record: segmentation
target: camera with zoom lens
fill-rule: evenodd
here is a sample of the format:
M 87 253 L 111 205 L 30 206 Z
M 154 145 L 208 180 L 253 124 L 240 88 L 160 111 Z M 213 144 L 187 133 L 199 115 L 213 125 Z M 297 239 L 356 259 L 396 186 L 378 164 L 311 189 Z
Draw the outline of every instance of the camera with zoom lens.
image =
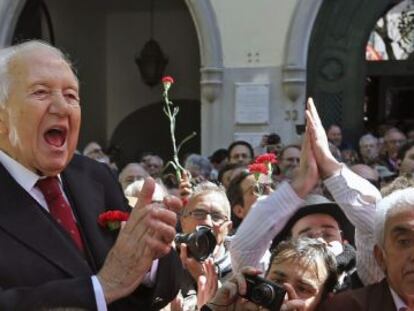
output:
M 272 311 L 279 311 L 283 303 L 286 292 L 286 290 L 277 284 L 258 276 L 245 275 L 246 281 L 247 286 L 246 293 L 243 297 L 256 304 L 257 305 L 264 307 Z
M 187 245 L 188 255 L 198 261 L 203 261 L 209 257 L 213 252 L 217 243 L 215 236 L 212 231 L 210 227 L 206 226 L 197 226 L 195 231 L 188 234 L 177 234 L 175 238 L 175 242 L 179 250 L 179 244 L 184 243 Z

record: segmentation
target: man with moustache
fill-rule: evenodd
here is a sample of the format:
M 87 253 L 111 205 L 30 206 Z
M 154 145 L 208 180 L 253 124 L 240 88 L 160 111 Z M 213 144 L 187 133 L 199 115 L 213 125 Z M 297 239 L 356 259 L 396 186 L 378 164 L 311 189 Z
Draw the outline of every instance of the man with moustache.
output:
M 150 269 L 154 259 L 170 252 L 170 244 L 175 235 L 176 216 L 173 212 L 150 203 L 155 181 L 149 178 L 146 182 L 138 203 L 119 235 L 99 226 L 97 221 L 100 214 L 109 210 L 129 211 L 121 190 L 109 169 L 100 163 L 74 154 L 79 134 L 81 116 L 78 81 L 68 61 L 59 50 L 39 41 L 29 41 L 0 51 L 0 249 L 0 310 L 38 310 L 60 308 L 70 308 L 92 310 L 135 310 L 139 299 L 133 294 Z M 164 205 L 169 208 L 177 208 L 181 203 L 172 199 L 164 200 Z
M 336 295 L 326 301 L 321 305 L 320 310 L 325 311 L 333 310 L 338 311 L 346 310 L 361 311 L 375 310 L 392 311 L 405 311 L 414 310 L 414 264 L 413 260 L 414 256 L 414 188 L 407 188 L 407 189 L 395 191 L 385 198 L 378 204 L 375 217 L 375 233 L 376 243 L 374 251 L 375 258 L 385 275 L 385 278 L 380 282 L 357 290 L 349 291 Z

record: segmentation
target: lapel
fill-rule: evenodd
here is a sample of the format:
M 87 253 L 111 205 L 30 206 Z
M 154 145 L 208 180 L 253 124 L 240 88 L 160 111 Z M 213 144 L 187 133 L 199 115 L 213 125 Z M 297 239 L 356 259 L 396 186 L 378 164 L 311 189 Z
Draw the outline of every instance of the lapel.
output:
M 75 157 L 62 174 L 63 185 L 66 194 L 71 202 L 72 207 L 78 222 L 80 231 L 84 241 L 88 258 L 95 274 L 103 264 L 105 258 L 110 248 L 114 242 L 115 236 L 112 232 L 99 226 L 97 221 L 100 213 L 104 212 L 106 208 L 105 201 L 105 191 L 101 182 L 94 179 L 88 172 L 87 161 L 82 161 Z M 114 209 L 118 207 L 108 207 Z
M 373 286 L 376 286 L 375 290 L 372 291 L 370 297 L 368 297 L 368 299 L 371 303 L 369 304 L 368 311 L 376 311 L 380 310 L 389 311 L 396 311 L 396 308 L 386 279 L 383 279 L 381 282 Z
M 52 218 L 10 175 L 4 167 L 0 164 L 0 187 L 1 191 L 0 200 L 0 227 L 23 246 L 34 253 L 36 253 L 52 264 L 59 268 L 67 274 L 71 276 L 90 275 L 91 271 L 88 265 L 73 243 L 69 239 L 58 226 L 59 226 Z

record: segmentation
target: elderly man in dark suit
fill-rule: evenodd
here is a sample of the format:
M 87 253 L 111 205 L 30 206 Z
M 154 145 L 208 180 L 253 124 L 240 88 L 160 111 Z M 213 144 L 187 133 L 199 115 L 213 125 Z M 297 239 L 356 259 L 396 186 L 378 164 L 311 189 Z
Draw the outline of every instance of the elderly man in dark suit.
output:
M 69 63 L 60 51 L 36 40 L 12 47 L 0 50 L 0 164 L 0 310 L 38 310 L 58 308 L 73 308 L 94 310 L 136 310 L 139 303 L 135 291 L 150 271 L 154 259 L 170 252 L 170 245 L 175 235 L 176 215 L 170 209 L 179 207 L 179 201 L 171 198 L 164 200 L 164 208 L 160 208 L 160 204 L 150 203 L 155 182 L 150 179 L 146 181 L 139 201 L 119 235 L 99 226 L 97 221 L 100 214 L 108 210 L 129 210 L 122 192 L 107 166 L 74 154 L 78 139 L 80 123 L 79 83 Z
M 385 279 L 380 282 L 358 290 L 345 292 L 334 296 L 326 301 L 320 308 L 321 311 L 327 311 L 331 310 L 340 311 L 344 310 L 363 311 L 379 310 L 388 311 L 403 311 L 414 310 L 414 188 L 408 188 L 403 190 L 399 190 L 391 194 L 385 198 L 378 204 L 376 212 L 375 227 L 376 244 L 374 251 L 375 258 L 386 276 Z

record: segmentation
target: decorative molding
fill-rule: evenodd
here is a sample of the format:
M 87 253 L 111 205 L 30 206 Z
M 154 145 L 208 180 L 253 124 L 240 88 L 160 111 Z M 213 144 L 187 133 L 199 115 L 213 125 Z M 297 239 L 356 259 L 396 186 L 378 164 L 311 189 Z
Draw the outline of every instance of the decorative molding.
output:
M 201 98 L 207 101 L 207 102 L 212 103 L 221 95 L 221 91 L 223 82 L 222 83 L 223 68 L 211 67 L 205 67 L 200 69 L 201 75 L 201 79 L 200 83 L 201 87 Z
M 314 22 L 321 6 L 323 0 L 299 0 L 296 6 L 289 29 L 287 37 L 284 62 L 282 70 L 282 79 L 283 89 L 287 97 L 294 103 L 306 95 L 306 75 L 308 48 L 313 27 Z
M 0 0 L 0 47 L 9 46 L 11 43 L 15 27 L 21 12 L 27 0 Z
M 306 87 L 306 68 L 297 67 L 288 65 L 282 68 L 282 77 L 283 89 L 287 97 L 294 103 L 300 98 L 305 95 Z
M 199 42 L 201 62 L 201 79 L 200 83 L 201 89 L 201 99 L 211 103 L 215 101 L 221 95 L 223 64 L 223 54 L 221 42 L 221 38 L 214 10 L 211 4 L 210 0 L 185 0 L 195 25 Z
M 210 67 L 223 68 L 223 59 L 221 42 L 221 38 L 214 10 L 209 0 L 185 0 L 186 3 L 194 22 L 197 33 L 198 39 L 200 45 L 201 67 Z
M 331 57 L 332 58 L 329 58 L 323 59 L 321 64 L 319 70 L 320 75 L 326 80 L 331 82 L 339 80 L 344 76 L 345 70 L 343 63 L 344 62 L 340 59 Z

